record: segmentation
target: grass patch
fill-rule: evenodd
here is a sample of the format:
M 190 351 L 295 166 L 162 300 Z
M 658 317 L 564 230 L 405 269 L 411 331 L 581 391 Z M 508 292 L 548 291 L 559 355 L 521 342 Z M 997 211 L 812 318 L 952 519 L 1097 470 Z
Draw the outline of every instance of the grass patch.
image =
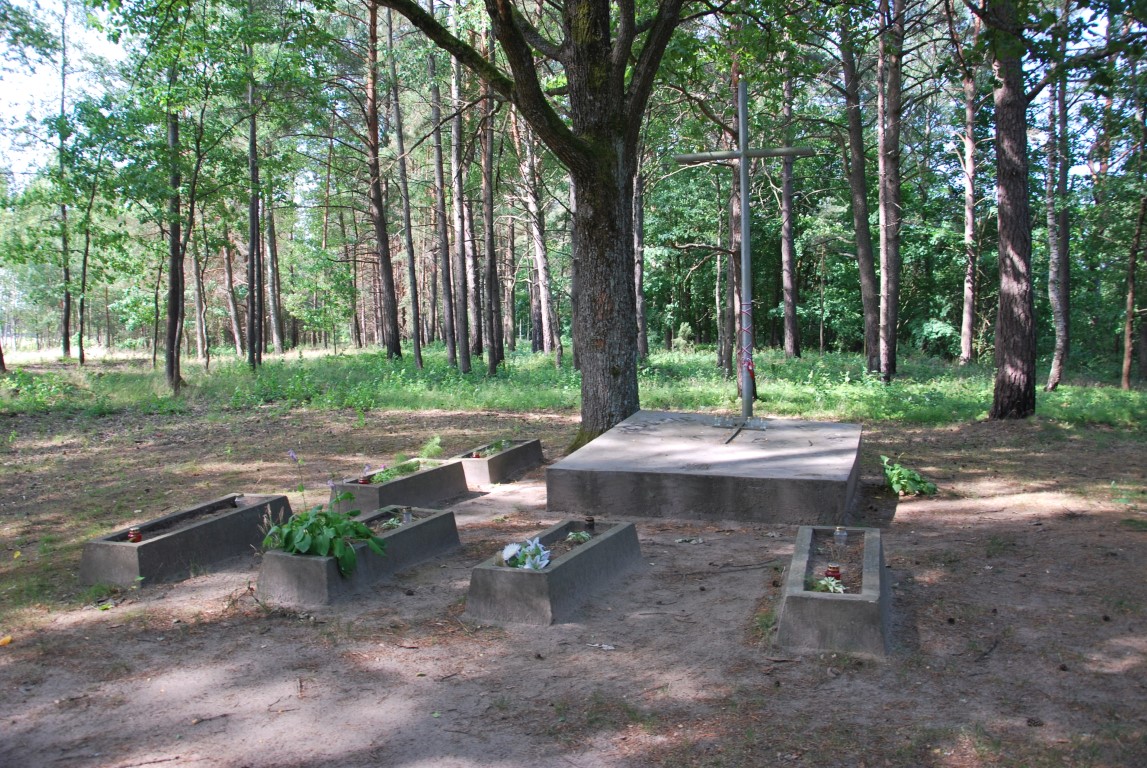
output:
M 185 386 L 180 397 L 171 397 L 161 373 L 142 358 L 115 367 L 60 365 L 16 370 L 0 379 L 0 413 L 68 412 L 97 417 L 127 411 L 151 414 L 178 414 L 193 408 L 224 412 L 271 406 L 285 415 L 295 408 L 352 409 L 363 418 L 371 410 L 494 410 L 516 412 L 572 411 L 580 408 L 580 376 L 569 359 L 557 369 L 551 357 L 520 350 L 508 354 L 505 365 L 492 377 L 479 370 L 465 375 L 446 364 L 445 348 L 438 343 L 424 349 L 425 368 L 417 369 L 410 355 L 393 360 L 376 350 L 316 356 L 293 355 L 271 360 L 254 372 L 242 360 L 219 358 L 208 373 L 192 360 L 184 363 Z M 796 418 L 933 425 L 953 424 L 986 418 L 992 399 L 993 369 L 974 365 L 961 367 L 915 354 L 899 360 L 899 375 L 888 385 L 865 370 L 862 356 L 834 353 L 788 360 L 777 350 L 757 352 L 758 413 Z M 721 375 L 713 350 L 700 348 L 691 351 L 655 352 L 638 366 L 640 399 L 643 408 L 737 412 L 736 382 Z M 1125 392 L 1113 386 L 1061 386 L 1054 392 L 1038 392 L 1037 417 L 1060 426 L 1106 426 L 1142 434 L 1136 427 L 1147 420 L 1147 391 Z

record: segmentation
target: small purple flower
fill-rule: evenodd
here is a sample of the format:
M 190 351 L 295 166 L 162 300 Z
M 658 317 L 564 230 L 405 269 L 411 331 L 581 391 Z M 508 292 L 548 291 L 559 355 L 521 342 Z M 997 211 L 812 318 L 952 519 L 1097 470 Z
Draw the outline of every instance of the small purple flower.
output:
M 328 487 L 329 487 L 333 488 L 335 483 L 333 479 L 328 479 L 327 482 Z
M 292 462 L 297 464 L 299 463 L 299 459 L 295 451 L 292 449 L 288 451 L 288 457 Z
M 371 473 L 371 467 L 369 463 L 368 464 L 364 464 L 363 474 L 366 475 Z

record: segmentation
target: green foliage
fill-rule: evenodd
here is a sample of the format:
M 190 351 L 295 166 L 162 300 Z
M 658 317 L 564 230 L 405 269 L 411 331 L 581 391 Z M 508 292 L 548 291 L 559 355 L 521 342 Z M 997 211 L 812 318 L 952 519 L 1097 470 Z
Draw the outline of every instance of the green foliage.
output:
M 422 458 L 434 458 L 441 455 L 443 451 L 441 444 L 441 437 L 436 435 L 425 443 L 420 450 L 418 456 Z
M 933 483 L 927 481 L 917 472 L 896 463 L 891 463 L 887 456 L 881 455 L 881 461 L 885 477 L 890 488 L 900 495 L 933 495 L 937 493 L 937 486 Z
M 813 580 L 809 586 L 810 590 L 815 592 L 830 593 L 844 593 L 846 589 L 843 584 L 839 579 L 832 577 L 823 577 L 819 579 Z
M 592 537 L 588 531 L 572 531 L 567 536 L 565 540 L 577 544 L 587 543 Z
M 379 555 L 384 555 L 385 541 L 377 537 L 369 527 L 360 521 L 353 520 L 351 514 L 328 511 L 320 504 L 307 511 L 294 515 L 286 521 L 272 526 L 268 529 L 262 545 L 264 549 L 279 549 L 291 554 L 320 556 L 332 556 L 336 559 L 340 574 L 345 577 L 351 575 L 357 566 L 356 543 L 364 543 L 372 551 Z
M 370 480 L 370 484 L 384 484 L 400 477 L 415 473 L 421 470 L 424 466 L 423 462 L 416 460 L 403 461 L 389 468 L 384 469 L 371 475 Z

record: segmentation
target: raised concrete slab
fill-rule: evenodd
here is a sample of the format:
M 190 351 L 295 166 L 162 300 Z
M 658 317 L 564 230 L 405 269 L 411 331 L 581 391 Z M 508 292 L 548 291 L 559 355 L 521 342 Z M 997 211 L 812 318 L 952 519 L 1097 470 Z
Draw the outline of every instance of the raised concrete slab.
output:
M 122 586 L 148 585 L 158 582 L 179 580 L 189 577 L 194 569 L 208 566 L 229 558 L 251 553 L 262 544 L 264 518 L 279 522 L 293 515 L 288 501 L 284 495 L 254 495 L 232 494 L 137 525 L 143 537 L 139 542 L 128 541 L 128 528 L 85 543 L 78 577 L 82 584 L 112 584 Z
M 848 528 L 850 542 L 861 538 L 864 547 L 862 589 L 859 594 L 839 594 L 815 592 L 807 588 L 810 579 L 815 577 L 809 566 L 812 555 L 813 532 L 817 530 L 831 533 L 832 528 L 803 526 L 798 529 L 791 566 L 785 583 L 779 616 L 777 642 L 783 648 L 796 651 L 828 651 L 850 653 L 875 658 L 885 658 L 890 646 L 890 586 L 884 566 L 881 531 L 870 528 Z
M 473 569 L 466 604 L 466 616 L 475 621 L 512 622 L 546 625 L 567 620 L 597 593 L 626 573 L 641 566 L 640 548 L 634 523 L 609 523 L 597 521 L 598 535 L 552 561 L 549 566 L 539 571 L 494 565 L 499 556 L 494 555 Z M 539 534 L 542 545 L 549 545 L 564 539 L 572 531 L 586 530 L 582 521 L 566 520 Z
M 741 419 L 702 414 L 642 410 L 571 455 L 548 467 L 546 474 L 548 512 L 566 515 L 625 515 L 695 519 L 733 519 L 788 524 L 835 524 L 841 521 L 856 489 L 862 428 L 858 425 L 778 419 L 750 419 L 742 426 Z

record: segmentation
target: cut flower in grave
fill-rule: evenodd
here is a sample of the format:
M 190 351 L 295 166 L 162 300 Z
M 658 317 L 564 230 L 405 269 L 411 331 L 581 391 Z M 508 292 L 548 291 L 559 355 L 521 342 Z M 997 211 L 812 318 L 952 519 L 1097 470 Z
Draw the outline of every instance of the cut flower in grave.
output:
M 539 538 L 527 539 L 524 544 L 513 543 L 504 547 L 496 564 L 508 567 L 532 570 L 541 570 L 548 566 L 550 558 L 550 552 L 540 543 Z

